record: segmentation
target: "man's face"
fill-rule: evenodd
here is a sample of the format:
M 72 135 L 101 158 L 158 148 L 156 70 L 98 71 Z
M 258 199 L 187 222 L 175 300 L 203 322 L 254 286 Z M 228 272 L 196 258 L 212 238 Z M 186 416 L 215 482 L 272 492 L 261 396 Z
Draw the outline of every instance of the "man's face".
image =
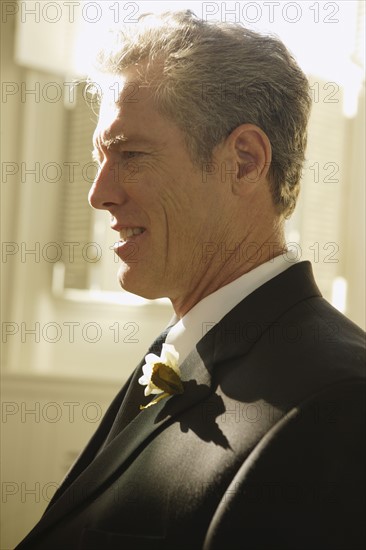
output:
M 226 232 L 222 221 L 225 217 L 226 186 L 216 177 L 203 178 L 202 168 L 194 166 L 187 151 L 182 133 L 175 124 L 158 113 L 154 105 L 151 88 L 138 86 L 136 74 L 131 68 L 120 77 L 115 77 L 112 96 L 117 88 L 122 89 L 118 104 L 104 96 L 99 120 L 94 137 L 94 141 L 100 165 L 100 171 L 90 191 L 89 198 L 92 206 L 108 210 L 112 216 L 112 226 L 119 234 L 116 240 L 120 239 L 115 251 L 121 260 L 119 275 L 120 284 L 125 290 L 150 299 L 167 296 L 172 300 L 182 300 L 192 292 L 204 276 L 208 266 L 203 256 L 208 243 L 221 243 Z

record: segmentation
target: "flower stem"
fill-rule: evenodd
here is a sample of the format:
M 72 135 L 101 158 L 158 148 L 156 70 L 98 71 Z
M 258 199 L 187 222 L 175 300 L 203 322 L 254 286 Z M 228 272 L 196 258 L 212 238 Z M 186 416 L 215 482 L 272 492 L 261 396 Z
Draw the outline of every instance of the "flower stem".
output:
M 140 410 L 143 410 L 153 405 L 158 403 L 161 399 L 168 397 L 169 397 L 170 394 L 165 392 L 159 395 L 151 401 L 146 405 L 144 406 L 140 405 Z

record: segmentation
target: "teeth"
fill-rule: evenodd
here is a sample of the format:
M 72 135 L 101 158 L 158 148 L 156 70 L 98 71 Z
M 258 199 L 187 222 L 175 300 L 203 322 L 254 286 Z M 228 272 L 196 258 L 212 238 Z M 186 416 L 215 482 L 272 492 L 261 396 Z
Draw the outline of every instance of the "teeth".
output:
M 138 235 L 144 232 L 145 230 L 144 228 L 140 228 L 136 227 L 137 228 L 125 228 L 120 231 L 120 236 L 121 240 L 126 241 L 126 240 L 134 235 Z

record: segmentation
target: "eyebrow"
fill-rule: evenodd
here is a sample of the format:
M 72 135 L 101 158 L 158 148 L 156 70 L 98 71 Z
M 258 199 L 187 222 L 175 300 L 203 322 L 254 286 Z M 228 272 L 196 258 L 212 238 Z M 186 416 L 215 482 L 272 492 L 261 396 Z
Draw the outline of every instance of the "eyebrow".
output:
M 117 135 L 110 139 L 104 139 L 102 143 L 105 148 L 109 149 L 115 146 L 117 146 L 130 140 L 124 135 L 122 134 L 119 135 Z
M 109 139 L 103 139 L 103 141 L 99 135 L 94 142 L 94 148 L 99 150 L 103 148 L 110 150 L 119 146 L 122 144 L 135 145 L 133 146 L 143 145 L 147 145 L 149 142 L 144 138 L 132 135 L 128 138 L 123 134 L 119 134 Z

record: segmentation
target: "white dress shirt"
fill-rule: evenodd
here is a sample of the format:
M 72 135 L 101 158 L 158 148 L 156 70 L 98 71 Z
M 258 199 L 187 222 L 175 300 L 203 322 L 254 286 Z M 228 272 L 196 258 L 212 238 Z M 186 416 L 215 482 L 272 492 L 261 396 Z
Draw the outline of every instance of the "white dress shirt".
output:
M 179 363 L 181 364 L 190 352 L 204 335 L 231 310 L 246 297 L 255 290 L 296 263 L 298 259 L 289 251 L 274 258 L 262 264 L 248 272 L 204 298 L 198 303 L 180 319 L 174 314 L 167 326 L 175 325 L 169 330 L 165 343 L 172 344 L 179 353 Z

